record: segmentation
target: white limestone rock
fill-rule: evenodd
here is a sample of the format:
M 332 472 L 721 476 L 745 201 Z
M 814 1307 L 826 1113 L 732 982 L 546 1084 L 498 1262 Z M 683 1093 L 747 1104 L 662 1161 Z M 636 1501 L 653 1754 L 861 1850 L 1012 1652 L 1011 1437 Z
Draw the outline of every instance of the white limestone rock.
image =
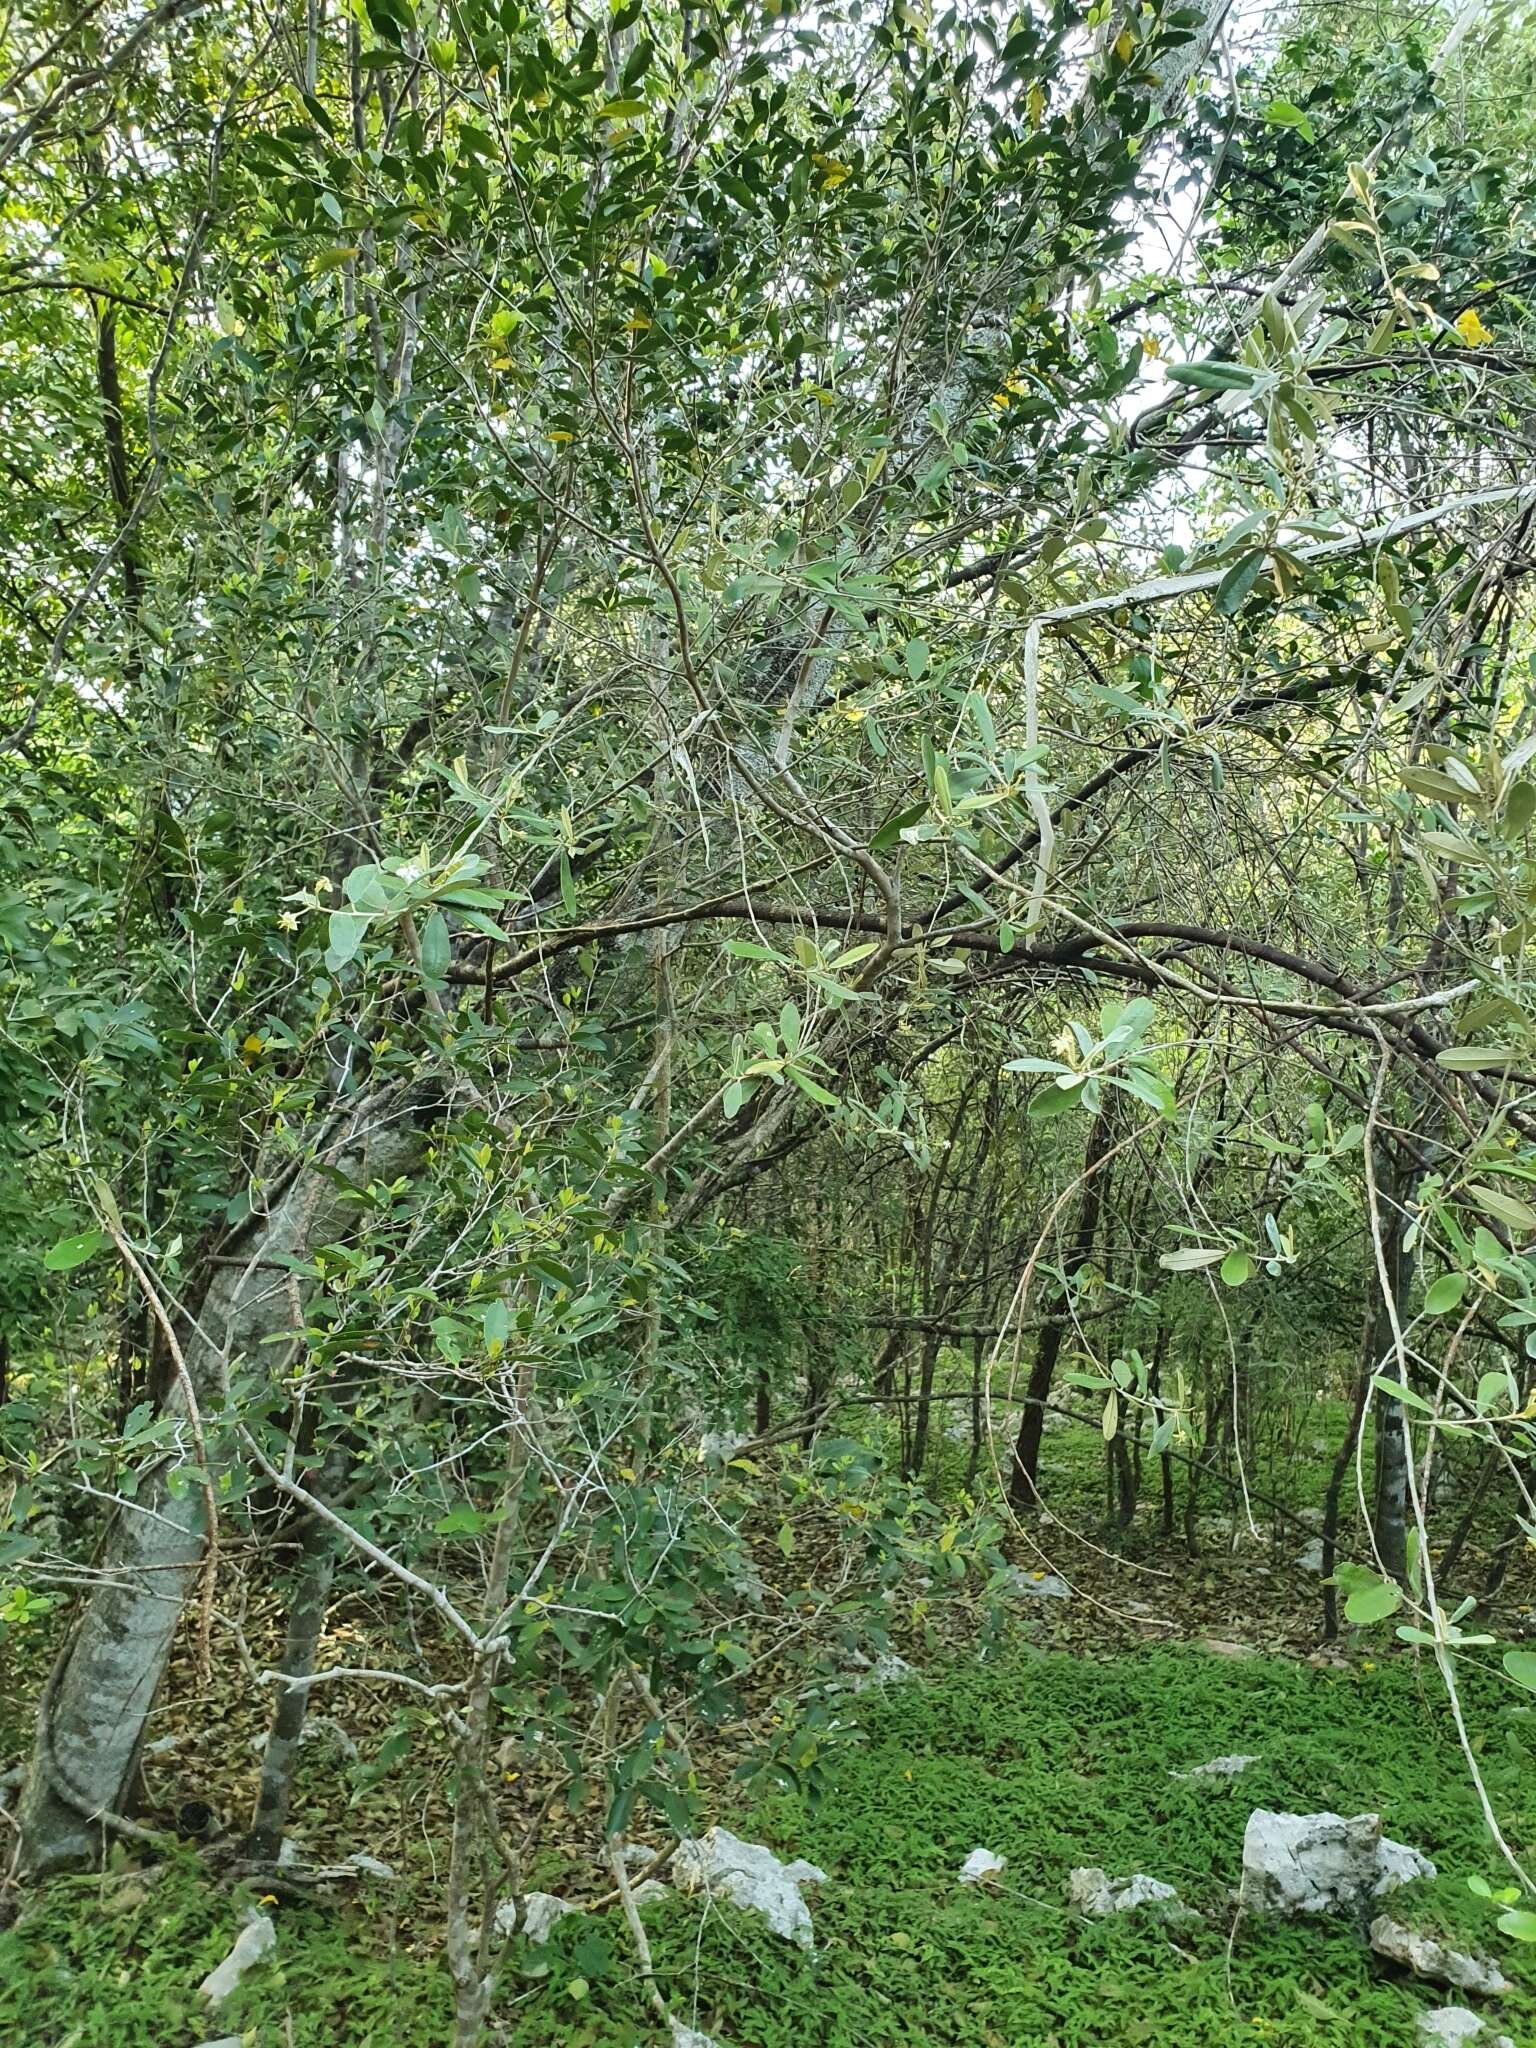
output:
M 1417 1848 L 1383 1837 L 1379 1846 L 1377 1880 L 1373 1888 L 1373 1896 L 1383 1896 L 1405 1884 L 1421 1879 L 1434 1879 L 1438 1873 L 1435 1864 Z
M 1407 1968 L 1420 1977 L 1478 1995 L 1497 1996 L 1512 1988 L 1494 1962 L 1449 1947 L 1383 1914 L 1370 1923 L 1369 1942 L 1374 1953 Z
M 1000 1856 L 983 1847 L 977 1847 L 968 1855 L 958 1874 L 958 1881 L 963 1884 L 974 1884 L 982 1882 L 1002 1872 L 1006 1866 L 1006 1857 Z
M 1076 1867 L 1069 1873 L 1068 1896 L 1071 1906 L 1091 1917 L 1103 1917 L 1150 1907 L 1162 1918 L 1172 1921 L 1187 1921 L 1199 1918 L 1180 1898 L 1175 1888 L 1143 1873 L 1112 1880 L 1100 1867 Z
M 1320 1537 L 1310 1541 L 1296 1557 L 1295 1562 L 1300 1569 L 1317 1575 L 1322 1572 L 1324 1563 L 1324 1545 Z
M 199 1987 L 200 1995 L 216 2008 L 232 1993 L 244 1975 L 252 1966 L 275 1950 L 277 1937 L 274 1922 L 266 1914 L 253 1913 L 239 1934 L 230 1952 L 221 1963 L 206 1975 Z
M 713 1826 L 701 1837 L 682 1840 L 673 1859 L 672 1874 L 679 1888 L 688 1893 L 704 1892 L 760 1914 L 775 1932 L 809 1950 L 814 1949 L 814 1928 L 801 1886 L 826 1881 L 826 1873 L 802 1859 L 785 1864 L 764 1845 L 745 1842 L 723 1827 Z
M 1327 1913 L 1363 1914 L 1370 1901 L 1416 1879 L 1435 1876 L 1435 1865 L 1416 1848 L 1382 1837 L 1379 1815 L 1362 1814 L 1347 1818 L 1328 1812 L 1305 1815 L 1284 1814 L 1258 1809 L 1249 1818 L 1244 1837 L 1241 1900 L 1250 1911 L 1284 1918 Z

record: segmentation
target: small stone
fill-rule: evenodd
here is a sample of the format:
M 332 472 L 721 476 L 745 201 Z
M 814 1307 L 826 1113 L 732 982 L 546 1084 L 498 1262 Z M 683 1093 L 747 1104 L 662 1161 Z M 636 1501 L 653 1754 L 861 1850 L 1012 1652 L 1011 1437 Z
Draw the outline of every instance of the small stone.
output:
M 1369 1932 L 1370 1946 L 1376 1953 L 1411 1970 L 1417 1976 L 1475 1994 L 1497 1996 L 1511 1989 L 1510 1983 L 1493 1962 L 1451 1948 L 1383 1914 L 1372 1921 Z
M 1323 1543 L 1321 1538 L 1315 1538 L 1307 1544 L 1297 1556 L 1295 1562 L 1299 1568 L 1310 1573 L 1319 1574 L 1323 1571 L 1324 1564 Z
M 386 1862 L 363 1852 L 357 1852 L 348 1857 L 347 1861 L 351 1867 L 360 1873 L 383 1880 L 393 1880 L 396 1874 L 393 1868 Z
M 739 1450 L 753 1440 L 749 1433 L 734 1431 L 709 1431 L 702 1435 L 699 1442 L 698 1454 L 701 1461 L 706 1460 L 726 1462 Z
M 200 1995 L 216 2007 L 234 1990 L 247 1970 L 276 1948 L 276 1928 L 271 1919 L 263 1914 L 253 1914 L 238 1936 L 228 1956 L 205 1977 L 199 1987 Z
M 1071 1597 L 1070 1588 L 1060 1576 L 1054 1573 L 1030 1571 L 1015 1567 L 1010 1573 L 1008 1589 L 1013 1592 L 1038 1598 L 1066 1601 Z
M 1071 1906 L 1091 1917 L 1103 1917 L 1150 1907 L 1161 1917 L 1174 1921 L 1189 1921 L 1199 1918 L 1180 1898 L 1175 1888 L 1145 1874 L 1138 1873 L 1126 1878 L 1110 1879 L 1100 1867 L 1076 1867 L 1069 1873 L 1068 1896 Z
M 1480 2016 L 1466 2007 L 1450 2006 L 1419 2014 L 1415 2025 L 1420 2039 L 1439 2048 L 1464 2048 L 1464 2044 L 1484 2043 L 1486 2048 L 1514 2048 L 1509 2035 L 1489 2035 L 1487 2024 Z
M 1229 1778 L 1239 1775 L 1253 1764 L 1262 1760 L 1259 1755 L 1239 1754 L 1231 1754 L 1216 1757 L 1208 1762 L 1183 1771 L 1172 1771 L 1168 1774 L 1173 1780 L 1186 1781 L 1204 1778 Z
M 670 1888 L 659 1880 L 653 1878 L 644 1880 L 631 1888 L 631 1899 L 636 1907 L 643 1910 L 646 1906 L 660 1902 L 670 1896 Z
M 210 2041 L 199 2044 L 199 2048 L 244 2048 L 243 2036 L 226 2036 L 214 2041 Z
M 497 1932 L 504 1937 L 520 1931 L 531 1944 L 543 1945 L 560 1919 L 582 1909 L 551 1894 L 535 1891 L 525 1895 L 520 1930 L 516 1900 L 507 1900 L 497 1907 L 494 1924 Z
M 1006 1857 L 1000 1856 L 983 1847 L 977 1847 L 968 1855 L 958 1874 L 958 1882 L 965 1884 L 973 1884 L 981 1882 L 1003 1871 L 1006 1866 Z
M 673 2016 L 669 2023 L 674 2048 L 719 2048 L 719 2045 L 713 2038 L 698 2030 L 686 2026 Z
M 920 1676 L 915 1667 L 895 1653 L 887 1652 L 877 1657 L 869 1668 L 861 1674 L 854 1685 L 855 1692 L 862 1692 L 872 1687 L 882 1687 L 914 1681 Z

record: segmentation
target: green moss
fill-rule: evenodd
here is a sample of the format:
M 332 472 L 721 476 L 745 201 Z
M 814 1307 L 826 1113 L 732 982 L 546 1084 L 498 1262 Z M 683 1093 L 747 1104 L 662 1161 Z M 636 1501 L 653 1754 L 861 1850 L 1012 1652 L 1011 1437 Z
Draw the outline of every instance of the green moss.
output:
M 1242 2042 L 1405 2048 L 1416 2012 L 1441 2000 L 1377 1965 L 1348 1926 L 1240 1924 L 1228 1950 L 1243 1828 L 1252 1807 L 1381 1811 L 1389 1832 L 1430 1852 L 1442 1876 L 1401 1895 L 1401 1909 L 1496 1956 L 1517 1985 L 1497 2017 L 1518 2043 L 1536 2042 L 1536 1953 L 1502 1940 L 1465 1878 L 1498 1875 L 1440 1692 L 1404 1658 L 1369 1674 L 1319 1672 L 1298 1663 L 1165 1651 L 1099 1662 L 1050 1655 L 961 1670 L 863 1702 L 868 1742 L 842 1759 L 832 1792 L 815 1811 L 781 1796 L 735 1824 L 826 1867 L 830 1882 L 813 1898 L 819 1951 L 806 1958 L 747 1917 L 679 1898 L 647 1916 L 659 1968 L 677 2010 L 733 2048 L 1098 2048 L 1143 2043 L 1219 2048 Z M 22 1927 L 0 1940 L 0 2039 L 27 2048 L 184 2048 L 212 2033 L 251 2029 L 260 2048 L 443 2048 L 450 2004 L 440 1962 L 392 1949 L 385 1919 L 281 1908 L 278 1960 L 259 1968 L 211 2028 L 198 2012 L 194 1985 L 233 1938 L 240 1903 L 210 1889 L 191 1865 L 174 1868 L 124 1911 L 106 1912 L 115 1888 L 79 1881 L 53 1886 Z M 506 2042 L 518 2048 L 613 2048 L 652 2040 L 626 1934 L 613 1919 L 565 1921 L 547 1947 L 510 1960 L 497 2007 Z M 1490 1788 L 1518 1846 L 1536 1843 L 1536 1772 L 1527 1749 L 1534 1719 L 1507 1691 L 1468 1674 L 1468 1696 Z M 1086 1923 L 1063 1908 L 1066 1873 L 1082 1861 L 1165 1877 L 1210 1919 L 1172 1942 L 1151 1922 Z M 1176 1783 L 1167 1773 L 1233 1749 L 1262 1757 L 1241 1779 Z M 957 1887 L 957 1865 L 978 1844 L 1009 1857 L 998 1891 Z M 408 1924 L 426 1925 L 432 1903 L 423 1897 Z

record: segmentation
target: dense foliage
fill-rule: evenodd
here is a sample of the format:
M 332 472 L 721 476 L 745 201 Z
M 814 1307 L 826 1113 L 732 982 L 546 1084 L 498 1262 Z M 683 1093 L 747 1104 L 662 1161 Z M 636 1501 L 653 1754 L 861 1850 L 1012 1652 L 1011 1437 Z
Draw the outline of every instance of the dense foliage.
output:
M 850 1661 L 1006 1641 L 1024 1568 L 1062 1564 L 1063 1523 L 1092 1524 L 1092 1552 L 1199 1541 L 1213 1505 L 1320 1542 L 1319 1632 L 1369 1627 L 1435 1684 L 1504 1882 L 1527 1890 L 1531 1832 L 1473 1725 L 1536 1690 L 1520 1612 L 1536 1535 L 1536 1012 L 1524 981 L 1536 883 L 1532 628 L 1531 26 L 1515 6 L 1229 21 L 1219 0 L 1047 0 L 1018 12 L 902 5 L 551 8 L 463 0 L 23 10 L 7 20 L 0 99 L 0 520 L 0 1443 L 0 1618 L 30 1760 L 15 1830 L 22 1877 L 167 1845 L 143 1754 L 165 1678 L 272 1716 L 241 1867 L 268 1871 L 304 1819 L 293 1793 L 307 1711 L 359 1695 L 383 1710 L 366 1786 L 429 1757 L 455 2042 L 469 2048 L 497 2009 L 496 1897 L 519 1898 L 557 1820 L 575 1815 L 627 1908 L 626 1838 L 693 1832 L 736 1781 L 815 1804 L 840 1766 Z M 1068 1494 L 1045 1424 L 1064 1411 L 1100 1431 L 1104 1509 Z M 636 1917 L 638 2026 L 680 2011 Z

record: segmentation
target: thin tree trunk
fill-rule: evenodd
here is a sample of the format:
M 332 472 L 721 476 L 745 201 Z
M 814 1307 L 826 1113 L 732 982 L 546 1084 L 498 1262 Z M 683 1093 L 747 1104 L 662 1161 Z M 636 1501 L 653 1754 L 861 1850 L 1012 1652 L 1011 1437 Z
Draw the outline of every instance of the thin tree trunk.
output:
M 254 1861 L 277 1862 L 289 1813 L 293 1776 L 311 1695 L 308 1684 L 280 1686 L 264 1756 L 246 1852 Z M 318 1642 L 324 1626 L 336 1557 L 335 1534 L 316 1516 L 311 1516 L 304 1529 L 300 1561 L 289 1609 L 284 1649 L 278 1669 L 287 1678 L 306 1681 L 313 1673 Z
M 1354 1458 L 1371 1377 L 1370 1347 L 1374 1341 L 1374 1334 L 1367 1334 L 1367 1353 L 1358 1376 L 1351 1415 L 1344 1437 L 1335 1456 L 1325 1497 L 1321 1539 L 1324 1615 L 1323 1638 L 1325 1642 L 1334 1640 L 1338 1632 L 1337 1590 L 1332 1581 L 1336 1561 L 1339 1518 L 1344 1482 Z M 1369 1331 L 1374 1333 L 1375 1319 L 1370 1318 Z
M 1009 1491 L 1010 1505 L 1019 1512 L 1039 1505 L 1038 1472 L 1045 1408 L 1049 1399 L 1066 1327 L 1067 1297 L 1058 1295 L 1054 1313 L 1042 1328 L 1025 1394 L 1025 1403 L 1016 1440 Z M 1085 1174 L 1074 1232 L 1064 1269 L 1068 1286 L 1091 1254 L 1104 1194 L 1104 1171 L 1093 1171 L 1110 1146 L 1110 1113 L 1107 1099 L 1094 1118 L 1085 1150 Z
M 1383 1570 L 1400 1584 L 1407 1584 L 1408 1465 L 1409 1449 L 1401 1402 L 1379 1393 L 1375 1417 L 1375 1481 L 1372 1520 L 1375 1545 Z M 1400 1308 L 1404 1294 L 1404 1243 L 1406 1220 L 1398 1192 L 1398 1175 L 1395 1162 L 1388 1154 L 1386 1171 L 1378 1175 L 1385 1224 L 1384 1261 L 1394 1307 Z M 1386 1296 L 1378 1302 L 1371 1341 L 1371 1369 L 1391 1373 L 1392 1327 Z
M 935 1331 L 926 1336 L 921 1355 L 919 1384 L 912 1441 L 905 1476 L 914 1479 L 920 1474 L 926 1458 L 930 1431 L 933 1389 L 937 1360 L 942 1344 L 941 1332 Z

